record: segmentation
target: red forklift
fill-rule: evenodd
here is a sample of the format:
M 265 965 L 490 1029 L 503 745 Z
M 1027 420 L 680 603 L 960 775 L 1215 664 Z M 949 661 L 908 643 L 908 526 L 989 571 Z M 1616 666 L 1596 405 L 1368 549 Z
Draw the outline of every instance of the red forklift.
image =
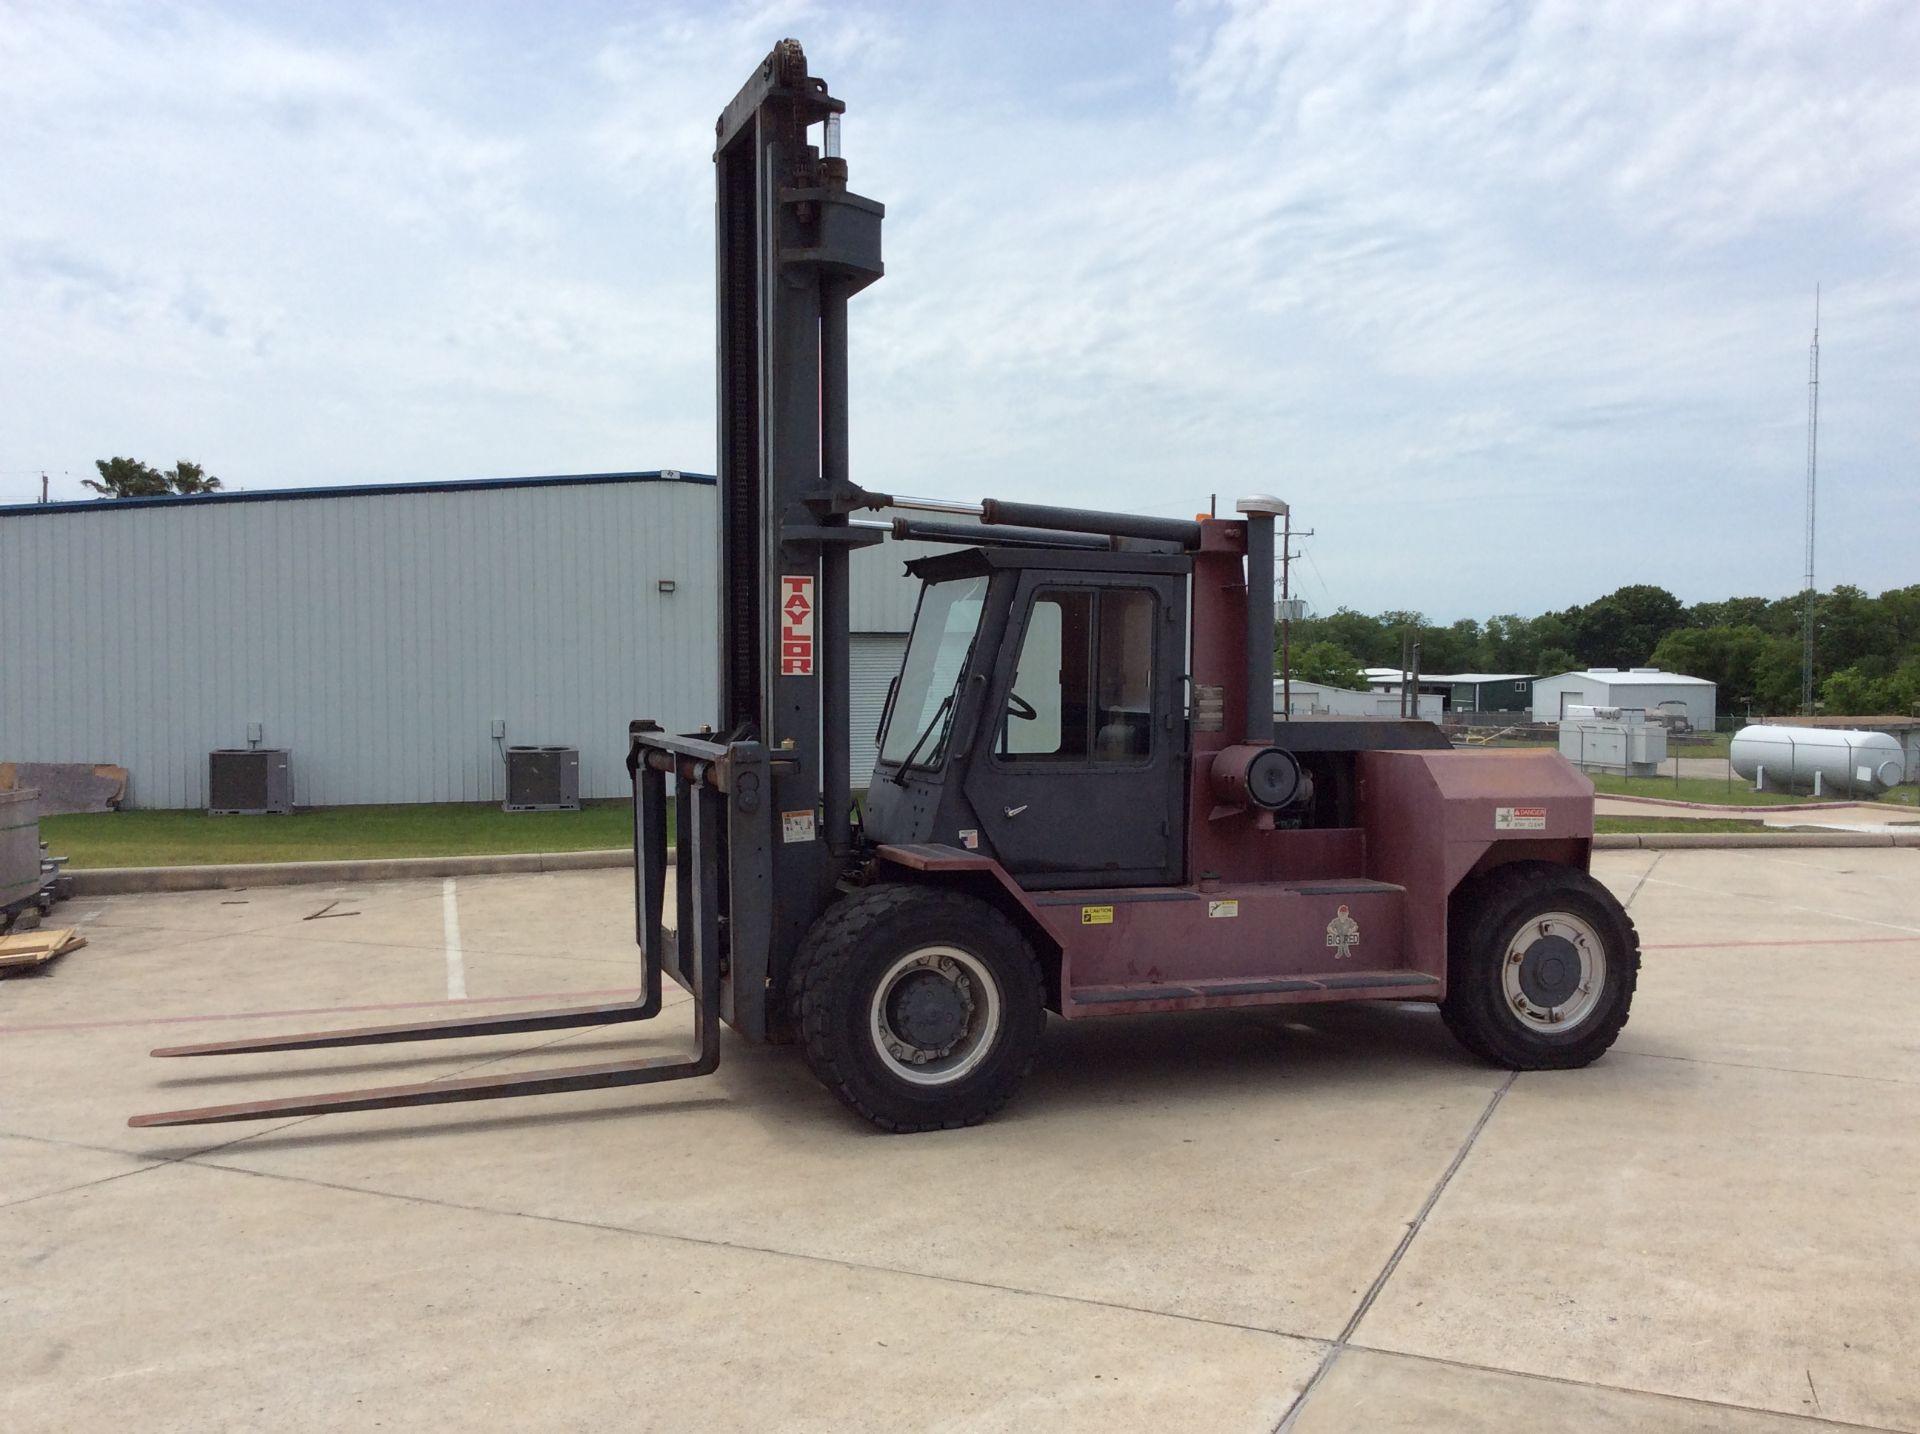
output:
M 723 112 L 716 127 L 721 712 L 697 734 L 676 735 L 647 719 L 630 723 L 637 931 L 644 985 L 634 1002 L 165 1048 L 157 1057 L 252 1053 L 512 1034 L 643 1021 L 661 1012 L 664 976 L 694 995 L 695 1053 L 134 1116 L 133 1126 L 211 1123 L 560 1093 L 701 1077 L 719 1065 L 723 1024 L 745 1041 L 792 1043 L 834 1095 L 881 1130 L 908 1132 L 975 1125 L 1006 1103 L 1043 1049 L 1048 1012 L 1069 1020 L 1241 1007 L 1371 1000 L 1428 1001 L 1476 1056 L 1515 1070 L 1583 1067 L 1608 1049 L 1626 1021 L 1639 967 L 1637 934 L 1620 903 L 1590 876 L 1592 786 L 1556 752 L 1456 752 L 1431 723 L 1395 720 L 1277 722 L 1272 708 L 1275 498 L 1243 497 L 1231 518 L 1174 519 L 995 501 L 959 503 L 882 493 L 854 484 L 848 469 L 847 301 L 881 276 L 882 205 L 849 191 L 838 139 L 843 108 L 792 41 L 782 41 Z M 878 730 L 878 760 L 862 803 L 850 786 L 848 565 L 851 551 L 895 537 L 951 547 L 907 565 L 923 584 L 911 636 Z

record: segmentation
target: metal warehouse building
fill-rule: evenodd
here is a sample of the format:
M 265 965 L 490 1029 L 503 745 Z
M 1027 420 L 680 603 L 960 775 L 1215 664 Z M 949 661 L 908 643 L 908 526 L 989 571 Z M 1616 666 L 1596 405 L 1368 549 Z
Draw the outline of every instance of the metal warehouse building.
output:
M 1420 694 L 1440 697 L 1446 710 L 1456 713 L 1525 713 L 1532 705 L 1533 675 L 1521 673 L 1421 673 L 1417 677 Z M 1397 668 L 1363 668 L 1363 673 L 1372 691 L 1398 695 L 1405 676 Z
M 578 746 L 582 797 L 625 796 L 626 721 L 645 716 L 682 731 L 711 720 L 717 703 L 716 490 L 711 479 L 666 471 L 427 484 L 247 492 L 0 508 L 0 761 L 112 763 L 129 769 L 128 805 L 184 809 L 206 805 L 208 751 L 251 744 L 292 750 L 294 801 L 301 805 L 501 800 L 506 744 Z M 854 780 L 863 785 L 872 762 L 872 731 L 911 622 L 917 586 L 902 576 L 900 562 L 930 549 L 892 542 L 853 554 Z
M 1459 673 L 1421 677 L 1423 686 L 1429 682 L 1447 684 L 1449 709 L 1456 712 L 1528 714 L 1532 705 L 1534 675 L 1522 673 Z
M 1538 722 L 1558 722 L 1569 705 L 1586 705 L 1684 713 L 1694 730 L 1713 731 L 1716 723 L 1717 684 L 1704 679 L 1648 668 L 1597 668 L 1538 678 L 1533 684 L 1533 719 Z

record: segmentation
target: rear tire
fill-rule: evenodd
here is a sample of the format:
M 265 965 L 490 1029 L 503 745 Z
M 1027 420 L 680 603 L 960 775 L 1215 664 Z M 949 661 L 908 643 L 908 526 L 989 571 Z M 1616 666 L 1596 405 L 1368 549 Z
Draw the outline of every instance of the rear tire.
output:
M 1038 961 L 1022 934 L 993 906 L 954 890 L 885 883 L 843 897 L 816 921 L 798 951 L 789 979 L 789 1010 L 809 1068 L 844 1104 L 884 1131 L 906 1133 L 975 1125 L 1003 1106 L 1033 1065 L 1045 1023 L 1045 988 Z
M 1489 1062 L 1517 1070 L 1571 1069 L 1588 1065 L 1611 1046 L 1627 1020 L 1639 968 L 1639 942 L 1633 923 L 1617 899 L 1590 875 L 1572 868 L 1529 862 L 1500 867 L 1455 893 L 1449 914 L 1448 990 L 1440 1010 L 1449 1029 L 1462 1045 Z

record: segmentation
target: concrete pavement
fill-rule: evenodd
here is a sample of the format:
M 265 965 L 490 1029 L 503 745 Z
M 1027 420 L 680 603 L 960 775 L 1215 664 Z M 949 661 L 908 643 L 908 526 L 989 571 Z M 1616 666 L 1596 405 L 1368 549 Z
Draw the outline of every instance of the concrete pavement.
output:
M 1647 949 L 1636 1013 L 1614 1052 L 1588 1071 L 1509 1077 L 1458 1052 L 1427 1007 L 1389 1005 L 1052 1024 L 1039 1071 L 1005 1115 L 979 1129 L 900 1139 L 874 1135 L 813 1084 L 792 1052 L 730 1045 L 714 1078 L 629 1092 L 175 1131 L 126 1129 L 133 1110 L 684 1049 L 686 1003 L 639 1031 L 165 1064 L 144 1059 L 149 1045 L 612 995 L 635 980 L 627 877 L 597 870 L 369 884 L 93 898 L 60 909 L 92 943 L 32 978 L 0 981 L 0 1426 L 10 1430 L 404 1427 L 414 1429 L 1683 1430 L 1920 1429 L 1920 1233 L 1920 849 L 1603 852 L 1595 871 L 1630 903 Z

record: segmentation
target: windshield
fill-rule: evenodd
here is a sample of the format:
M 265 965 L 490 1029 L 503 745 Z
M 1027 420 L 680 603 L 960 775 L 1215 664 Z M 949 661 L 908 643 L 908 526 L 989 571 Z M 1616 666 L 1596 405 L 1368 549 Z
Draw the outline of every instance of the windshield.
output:
M 922 596 L 880 752 L 881 762 L 931 768 L 942 765 L 957 698 L 957 691 L 983 610 L 989 580 L 983 576 L 928 585 Z

